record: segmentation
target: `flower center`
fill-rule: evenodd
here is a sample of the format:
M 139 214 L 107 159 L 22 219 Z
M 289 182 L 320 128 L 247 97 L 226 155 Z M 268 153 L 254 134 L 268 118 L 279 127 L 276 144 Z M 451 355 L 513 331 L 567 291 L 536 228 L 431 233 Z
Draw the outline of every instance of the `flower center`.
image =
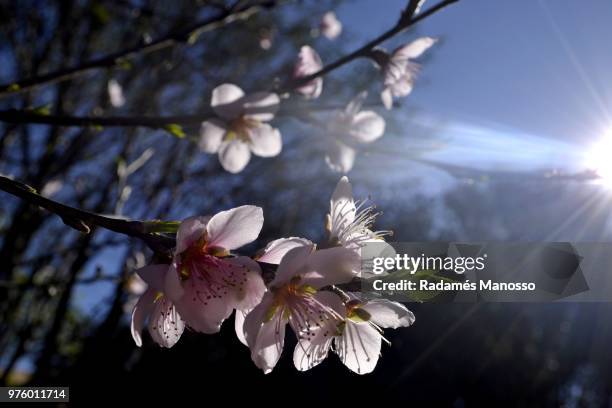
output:
M 255 119 L 254 119 L 241 116 L 230 122 L 228 130 L 223 138 L 228 141 L 237 139 L 248 144 L 251 140 L 250 135 L 250 130 L 259 126 L 261 122 Z
M 187 266 L 198 262 L 202 263 L 207 262 L 207 258 L 214 257 L 221 258 L 229 255 L 229 251 L 225 248 L 210 246 L 205 237 L 205 235 L 187 248 L 180 256 L 180 267 L 179 269 L 181 278 L 186 279 L 190 277 L 190 268 Z

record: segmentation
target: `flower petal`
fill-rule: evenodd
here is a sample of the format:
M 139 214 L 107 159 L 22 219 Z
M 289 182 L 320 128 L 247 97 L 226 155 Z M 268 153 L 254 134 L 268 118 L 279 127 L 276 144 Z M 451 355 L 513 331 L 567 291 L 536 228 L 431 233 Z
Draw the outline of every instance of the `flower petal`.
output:
M 272 157 L 277 155 L 281 152 L 282 144 L 281 136 L 279 130 L 265 123 L 254 128 L 250 129 L 249 135 L 251 139 L 251 143 L 250 147 L 253 154 L 262 157 Z
M 313 74 L 321 70 L 323 66 L 321 59 L 317 52 L 311 47 L 306 45 L 301 47 L 300 51 L 298 55 L 298 59 L 294 67 L 293 74 L 293 78 L 302 78 Z M 322 91 L 323 81 L 323 77 L 318 77 L 304 84 L 295 90 L 310 99 L 319 97 Z
M 381 99 L 386 109 L 390 111 L 393 106 L 393 96 L 391 90 L 388 86 L 386 86 L 381 93 Z
M 360 111 L 362 106 L 364 102 L 367 97 L 368 93 L 367 91 L 362 91 L 353 98 L 347 105 L 344 110 L 344 114 L 351 116 L 356 115 Z
M 168 270 L 165 276 L 164 285 L 164 294 L 170 299 L 174 302 L 178 302 L 184 294 L 184 290 L 181 282 L 179 276 L 179 274 L 176 268 L 176 263 L 173 263 Z
M 154 302 L 156 295 L 156 291 L 152 289 L 148 289 L 139 299 L 134 308 L 131 317 L 131 333 L 135 343 L 138 347 L 142 347 L 142 331 L 146 317 L 150 314 L 154 307 Z
M 337 18 L 333 11 L 327 11 L 323 16 L 320 23 L 320 27 L 321 32 L 327 39 L 332 40 L 336 38 L 341 34 L 342 30 L 342 24 Z
M 237 337 L 242 344 L 248 346 L 245 333 L 244 326 L 245 319 L 249 312 L 240 310 L 235 310 L 235 330 Z
M 253 241 L 257 238 L 262 228 L 264 220 L 262 207 L 249 205 L 245 205 L 218 213 L 211 218 L 207 226 L 208 242 L 209 246 L 223 248 L 229 250 L 236 249 Z
M 288 238 L 282 238 L 269 242 L 263 250 L 262 255 L 257 258 L 258 261 L 277 265 L 281 263 L 281 261 L 287 252 L 294 248 L 301 247 L 309 247 L 311 251 L 315 249 L 315 244 L 308 239 L 296 237 L 290 237 Z
M 156 343 L 162 347 L 171 348 L 179 339 L 184 331 L 185 325 L 181 317 L 176 310 L 175 305 L 167 297 L 163 296 L 156 300 L 154 309 L 151 315 L 148 328 L 151 336 Z
M 269 284 L 270 287 L 276 287 L 287 283 L 296 275 L 307 271 L 305 268 L 309 257 L 313 251 L 313 247 L 305 246 L 298 246 L 288 251 L 284 256 L 277 270 L 273 280 Z
M 222 166 L 225 170 L 231 173 L 238 173 L 244 169 L 250 160 L 251 153 L 248 145 L 240 140 L 235 139 L 228 142 L 222 143 L 219 149 L 219 159 Z
M 313 252 L 308 258 L 306 268 L 307 272 L 302 275 L 304 283 L 312 286 L 318 288 L 336 284 L 346 283 L 352 280 L 361 267 L 361 260 L 358 254 L 354 251 L 341 247 L 334 247 Z
M 300 336 L 294 350 L 293 359 L 295 367 L 300 371 L 305 371 L 321 363 L 327 356 L 333 340 L 338 331 L 338 326 L 342 320 L 339 319 L 328 319 L 324 325 L 313 332 L 311 336 Z M 339 317 L 344 318 L 346 309 L 338 295 L 328 291 L 322 291 L 315 294 L 314 296 L 319 304 L 335 311 Z
M 371 321 L 377 325 L 384 328 L 390 328 L 407 327 L 414 323 L 415 319 L 415 315 L 402 304 L 385 299 L 376 299 L 369 301 L 361 307 L 371 315 Z
M 233 84 L 226 83 L 216 87 L 212 92 L 211 105 L 216 114 L 225 119 L 234 119 L 238 117 L 242 114 L 242 104 L 238 101 L 245 95 L 241 88 Z
M 330 202 L 330 239 L 339 238 L 340 232 L 346 229 L 348 225 L 352 224 L 355 219 L 356 213 L 356 208 L 352 191 L 352 187 L 347 177 L 343 176 L 339 181 L 332 195 Z
M 244 117 L 264 122 L 272 120 L 278 111 L 280 103 L 280 98 L 276 93 L 268 92 L 256 92 L 243 97 L 240 101 L 243 111 Z
M 284 343 L 286 320 L 282 318 L 282 313 L 275 313 L 269 321 L 266 318 L 273 299 L 271 295 L 267 294 L 259 305 L 246 317 L 244 325 L 246 338 L 251 350 L 251 357 L 256 366 L 264 371 L 266 374 L 272 371 L 280 358 L 283 349 Z
M 148 265 L 135 271 L 141 279 L 145 281 L 149 288 L 159 292 L 164 292 L 164 286 L 165 276 L 170 266 L 166 264 L 158 264 L 156 265 Z
M 228 265 L 234 266 L 239 274 L 238 283 L 234 285 L 236 299 L 235 308 L 239 310 L 250 310 L 260 303 L 263 296 L 266 291 L 266 287 L 261 275 L 261 269 L 257 262 L 246 256 L 241 256 L 233 258 L 225 259 L 224 263 Z
M 221 144 L 223 138 L 227 131 L 225 123 L 218 119 L 211 119 L 202 123 L 200 129 L 200 136 L 198 145 L 201 150 L 207 153 L 217 153 Z
M 179 254 L 186 250 L 190 246 L 203 237 L 206 231 L 206 226 L 211 217 L 197 216 L 193 216 L 183 220 L 181 223 L 177 232 L 177 245 L 175 250 L 175 254 Z
M 353 119 L 349 133 L 356 141 L 363 143 L 370 143 L 381 137 L 384 133 L 385 127 L 385 122 L 383 118 L 373 111 L 363 111 L 356 114 Z
M 177 311 L 183 318 L 186 324 L 196 331 L 209 334 L 216 333 L 220 330 L 221 325 L 225 319 L 231 315 L 235 301 L 232 294 L 222 288 L 212 287 L 208 281 L 192 275 L 191 277 L 183 282 L 184 294 L 176 304 Z
M 433 45 L 438 41 L 434 38 L 428 37 L 423 37 L 409 43 L 399 47 L 393 51 L 391 58 L 395 60 L 403 60 L 412 59 L 416 58 L 420 56 Z
M 358 374 L 365 374 L 373 371 L 377 363 L 381 347 L 381 336 L 379 332 L 368 323 L 357 323 L 347 320 L 342 336 L 335 339 L 336 352 L 342 361 L 349 369 Z
M 345 173 L 349 172 L 353 166 L 356 154 L 356 150 L 353 148 L 345 144 L 338 141 L 335 141 L 330 144 L 328 152 L 325 159 L 330 169 L 336 172 Z

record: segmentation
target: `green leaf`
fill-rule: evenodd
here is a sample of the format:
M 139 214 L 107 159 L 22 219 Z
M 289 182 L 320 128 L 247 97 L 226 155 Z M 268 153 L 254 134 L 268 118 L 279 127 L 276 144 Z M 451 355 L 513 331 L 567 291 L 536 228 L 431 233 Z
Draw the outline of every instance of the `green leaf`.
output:
M 39 115 L 45 116 L 49 116 L 51 113 L 51 106 L 50 104 L 46 104 L 41 106 L 35 107 L 31 110 L 35 113 Z
M 19 84 L 17 83 L 12 83 L 14 84 L 9 85 L 7 89 L 10 92 L 15 92 L 20 90 L 21 88 Z
M 145 227 L 146 232 L 158 233 L 168 233 L 172 234 L 177 232 L 181 223 L 180 221 L 163 221 L 156 220 L 152 221 L 144 221 Z
M 163 127 L 166 130 L 173 135 L 179 138 L 185 138 L 186 135 L 183 129 L 180 125 L 176 124 L 169 124 Z

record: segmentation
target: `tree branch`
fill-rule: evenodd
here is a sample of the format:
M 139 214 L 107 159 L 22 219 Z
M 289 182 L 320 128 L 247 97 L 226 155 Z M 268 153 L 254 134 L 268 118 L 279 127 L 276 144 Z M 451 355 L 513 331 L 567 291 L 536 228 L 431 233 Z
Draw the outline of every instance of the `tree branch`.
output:
M 147 43 L 143 42 L 135 46 L 84 62 L 79 65 L 24 79 L 9 83 L 0 84 L 0 98 L 27 91 L 39 86 L 55 83 L 71 79 L 101 68 L 106 68 L 121 64 L 140 55 L 144 55 L 174 46 L 179 43 L 190 42 L 201 34 L 240 20 L 248 19 L 252 15 L 258 12 L 263 8 L 268 8 L 274 5 L 276 1 L 265 1 L 254 4 L 244 4 L 234 9 L 230 9 L 212 17 L 199 21 L 184 29 L 169 34 Z
M 138 238 L 144 241 L 151 249 L 160 254 L 166 254 L 174 245 L 175 240 L 173 238 L 151 232 L 150 223 L 147 222 L 113 218 L 62 204 L 58 202 L 44 197 L 37 193 L 35 189 L 25 184 L 7 177 L 0 176 L 0 189 L 24 200 L 31 204 L 39 206 L 59 216 L 65 224 L 83 233 L 89 233 L 93 228 L 97 226 L 132 237 Z
M 396 25 L 373 40 L 367 43 L 358 49 L 325 66 L 319 71 L 305 77 L 295 78 L 288 81 L 280 88 L 279 93 L 288 92 L 308 83 L 314 79 L 323 76 L 360 57 L 367 57 L 371 51 L 375 47 L 399 33 L 452 4 L 460 0 L 444 0 L 415 17 L 414 12 L 416 8 L 411 0 L 406 11 L 404 12 Z

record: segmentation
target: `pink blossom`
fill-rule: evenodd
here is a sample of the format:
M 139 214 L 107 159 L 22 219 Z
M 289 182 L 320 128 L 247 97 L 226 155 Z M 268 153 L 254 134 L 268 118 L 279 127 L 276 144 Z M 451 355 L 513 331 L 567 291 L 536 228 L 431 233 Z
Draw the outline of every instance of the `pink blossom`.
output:
M 278 361 L 283 350 L 286 324 L 288 323 L 298 338 L 312 338 L 319 335 L 319 331 L 326 327 L 327 320 L 339 318 L 329 301 L 338 297 L 334 294 L 320 289 L 330 285 L 348 282 L 355 276 L 354 271 L 360 259 L 355 252 L 340 247 L 314 251 L 312 245 L 306 244 L 289 250 L 282 258 L 276 274 L 261 302 L 249 313 L 244 322 L 245 339 L 251 351 L 251 357 L 255 364 L 266 373 L 270 373 Z
M 323 36 L 324 36 L 330 40 L 337 38 L 342 32 L 342 24 L 337 18 L 333 11 L 327 11 L 323 16 L 320 22 L 319 28 Z
M 306 77 L 320 71 L 323 67 L 322 61 L 316 51 L 311 47 L 306 45 L 301 47 L 300 51 L 298 55 L 298 59 L 294 67 L 293 74 L 293 78 L 301 78 Z M 323 77 L 318 77 L 295 89 L 297 92 L 309 99 L 314 99 L 319 97 L 322 91 L 323 83 Z
M 208 120 L 201 124 L 199 145 L 202 150 L 208 153 L 217 153 L 222 167 L 230 173 L 237 173 L 243 170 L 250 160 L 252 154 L 262 157 L 272 157 L 278 155 L 283 147 L 280 132 L 266 122 L 273 119 L 278 108 L 280 100 L 277 94 L 268 92 L 257 92 L 246 96 L 238 86 L 231 84 L 223 84 L 213 89 L 211 103 L 212 108 L 219 117 Z
M 259 303 L 266 289 L 262 279 L 259 265 L 247 256 L 231 256 L 230 252 L 255 240 L 259 234 L 263 224 L 263 213 L 261 208 L 247 205 L 218 213 L 211 217 L 193 217 L 182 221 L 177 236 L 177 245 L 172 266 L 166 277 L 165 292 L 175 303 L 178 311 L 188 325 L 195 330 L 204 333 L 216 333 L 225 319 L 235 310 L 246 313 Z

